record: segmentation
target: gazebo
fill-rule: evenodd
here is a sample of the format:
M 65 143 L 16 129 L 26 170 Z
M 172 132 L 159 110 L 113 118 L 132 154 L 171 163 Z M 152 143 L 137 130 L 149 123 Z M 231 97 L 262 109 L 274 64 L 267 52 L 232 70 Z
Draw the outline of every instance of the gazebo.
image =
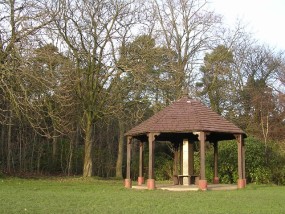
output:
M 218 169 L 218 143 L 219 141 L 236 139 L 238 146 L 238 180 L 237 182 L 238 188 L 244 188 L 246 184 L 245 173 L 245 156 L 244 141 L 245 133 L 239 128 L 201 103 L 200 101 L 192 99 L 186 95 L 181 98 L 170 105 L 130 130 L 125 134 L 127 137 L 127 161 L 125 185 L 126 188 L 132 188 L 131 171 L 131 145 L 136 138 L 140 143 L 140 149 L 138 186 L 144 184 L 143 169 L 143 148 L 147 143 L 149 147 L 148 160 L 149 158 L 147 188 L 150 189 L 155 189 L 154 164 L 154 150 L 156 141 L 168 141 L 172 143 L 174 148 L 174 176 L 177 176 L 177 180 L 184 184 L 192 184 L 195 182 L 201 190 L 207 190 L 207 182 L 205 174 L 205 149 L 206 141 L 210 142 L 214 148 L 214 173 L 213 184 L 219 184 Z M 193 146 L 195 142 L 199 142 L 200 156 L 200 175 L 194 175 L 194 153 Z M 178 175 L 177 166 L 179 154 L 182 159 L 180 163 L 183 172 Z

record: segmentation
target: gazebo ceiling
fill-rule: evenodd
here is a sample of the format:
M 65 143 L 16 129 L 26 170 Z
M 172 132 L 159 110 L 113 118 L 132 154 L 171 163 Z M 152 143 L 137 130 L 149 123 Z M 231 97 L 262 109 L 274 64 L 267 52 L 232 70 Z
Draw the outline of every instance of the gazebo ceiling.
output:
M 128 131 L 125 135 L 138 138 L 142 138 L 148 133 L 160 133 L 161 140 L 167 139 L 171 139 L 171 135 L 176 138 L 180 136 L 183 137 L 187 136 L 191 138 L 194 132 L 201 132 L 201 131 L 210 133 L 209 138 L 207 137 L 208 141 L 210 137 L 214 140 L 228 140 L 234 138 L 233 134 L 242 134 L 246 136 L 244 132 L 241 129 L 218 114 L 198 101 L 185 96 L 170 105 L 154 115 L 145 121 Z

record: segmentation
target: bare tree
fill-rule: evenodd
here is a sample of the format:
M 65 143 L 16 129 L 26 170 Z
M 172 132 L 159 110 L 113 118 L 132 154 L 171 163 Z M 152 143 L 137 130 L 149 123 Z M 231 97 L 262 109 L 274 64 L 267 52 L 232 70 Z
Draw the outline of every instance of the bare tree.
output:
M 10 170 L 11 152 L 11 131 L 13 123 L 13 118 L 20 118 L 22 101 L 26 99 L 24 91 L 21 91 L 21 85 L 25 84 L 22 78 L 23 76 L 22 69 L 25 65 L 25 54 L 29 49 L 27 45 L 29 43 L 36 38 L 37 33 L 45 26 L 51 22 L 52 18 L 46 12 L 43 2 L 28 0 L 26 1 L 6 0 L 0 2 L 0 8 L 1 12 L 0 17 L 0 63 L 1 77 L 0 92 L 1 96 L 5 98 L 1 104 L 0 108 L 1 122 L 3 124 L 8 124 L 7 141 L 7 161 L 8 171 Z
M 194 71 L 198 64 L 201 58 L 201 54 L 207 47 L 210 41 L 214 38 L 212 34 L 216 24 L 220 22 L 220 18 L 212 12 L 207 10 L 206 6 L 208 2 L 205 0 L 165 0 L 161 1 L 155 0 L 153 4 L 153 9 L 158 23 L 156 29 L 158 34 L 162 34 L 162 41 L 168 49 L 171 49 L 175 51 L 177 55 L 177 61 L 173 63 L 173 67 L 172 68 L 175 73 L 175 77 L 176 81 L 175 85 L 176 91 L 176 95 L 174 95 L 174 100 L 183 91 L 182 88 L 192 84 L 196 77 Z
M 124 19 L 127 18 L 132 8 L 131 1 L 79 1 L 57 0 L 57 5 L 61 11 L 54 23 L 59 39 L 64 42 L 72 58 L 76 68 L 76 74 L 72 77 L 77 79 L 76 92 L 82 111 L 80 116 L 85 138 L 85 151 L 83 176 L 93 176 L 93 144 L 92 135 L 96 136 L 93 127 L 94 123 L 105 114 L 114 111 L 112 104 L 112 99 L 110 91 L 112 87 L 112 81 L 120 76 L 122 71 L 116 69 L 113 65 L 114 50 L 116 47 L 116 41 L 120 35 L 118 32 Z M 54 9 L 50 7 L 50 12 Z

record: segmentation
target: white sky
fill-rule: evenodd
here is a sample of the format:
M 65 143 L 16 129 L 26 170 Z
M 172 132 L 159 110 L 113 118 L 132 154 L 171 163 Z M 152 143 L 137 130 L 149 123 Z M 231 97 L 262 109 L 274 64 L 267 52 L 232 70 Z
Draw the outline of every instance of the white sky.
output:
M 285 0 L 209 0 L 211 3 L 211 7 L 218 13 L 224 16 L 224 22 L 229 25 L 234 25 L 238 17 L 243 23 L 248 24 L 247 28 L 250 32 L 254 33 L 256 39 L 265 44 L 267 44 L 278 49 L 285 50 Z

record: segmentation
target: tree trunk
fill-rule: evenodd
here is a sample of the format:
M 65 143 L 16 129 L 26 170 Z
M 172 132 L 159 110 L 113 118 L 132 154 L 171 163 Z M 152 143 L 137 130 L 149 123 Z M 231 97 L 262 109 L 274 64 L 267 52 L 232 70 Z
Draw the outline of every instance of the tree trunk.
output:
M 75 133 L 73 134 L 71 139 L 70 142 L 69 154 L 68 167 L 67 172 L 68 176 L 70 176 L 72 172 L 73 159 L 74 155 L 74 150 L 76 150 L 76 145 L 78 145 L 79 137 L 79 126 L 77 125 Z
M 26 133 L 25 130 L 26 132 L 26 128 L 23 128 L 23 148 L 22 157 L 23 160 L 21 161 L 23 162 L 22 166 L 23 172 L 26 172 L 27 170 L 28 160 L 27 155 L 26 155 L 30 148 L 30 146 L 28 146 L 27 142 L 30 142 L 32 139 L 28 137 L 32 137 L 29 135 L 25 135 L 24 133 Z
M 39 146 L 37 153 L 37 174 L 40 174 L 41 170 L 41 162 L 43 151 L 43 146 L 42 148 L 43 142 L 40 141 L 38 146 Z
M 125 128 L 123 122 L 119 120 L 119 136 L 118 149 L 118 153 L 116 165 L 116 177 L 121 178 L 123 178 L 122 167 L 124 151 L 124 134 Z
M 52 157 L 53 163 L 56 162 L 57 147 L 57 137 L 55 136 L 55 132 L 54 135 L 52 139 Z
M 69 152 L 68 166 L 67 171 L 67 175 L 70 176 L 72 171 L 72 161 L 73 157 L 74 145 L 75 141 L 74 143 L 75 140 L 73 139 L 75 138 L 71 139 L 70 143 Z
M 5 149 L 4 144 L 5 146 L 4 142 L 5 136 L 5 128 L 4 130 L 5 126 L 3 124 L 1 127 L 1 141 L 0 145 L 1 149 L 1 158 L 0 160 L 2 164 L 0 165 L 0 169 L 1 171 L 4 166 L 5 160 L 4 153 L 5 155 Z
M 91 177 L 93 174 L 93 145 L 91 137 L 92 137 L 92 118 L 87 116 L 86 118 L 87 122 L 86 120 L 85 138 L 85 149 L 84 160 L 83 177 Z
M 7 144 L 7 172 L 10 173 L 11 171 L 11 164 L 12 154 L 11 145 L 12 147 L 11 143 L 11 139 L 12 125 L 12 112 L 10 112 L 9 119 L 8 129 Z
M 21 173 L 23 171 L 22 168 L 22 151 L 23 147 L 22 149 L 23 145 L 22 144 L 23 140 L 23 136 L 22 127 L 20 127 L 18 137 L 19 147 L 19 151 L 18 156 L 19 154 L 18 160 L 19 158 L 19 164 L 18 169 Z

